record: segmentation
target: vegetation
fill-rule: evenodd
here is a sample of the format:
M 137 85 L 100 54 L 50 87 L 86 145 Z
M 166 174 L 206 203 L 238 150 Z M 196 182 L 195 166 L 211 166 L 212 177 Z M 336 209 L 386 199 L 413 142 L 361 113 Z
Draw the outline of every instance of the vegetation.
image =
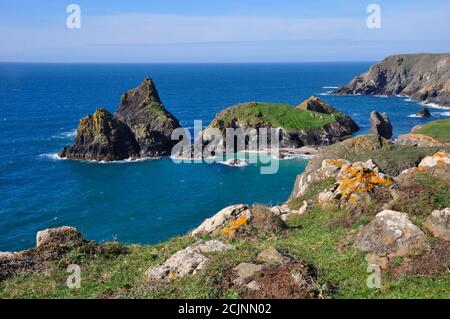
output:
M 444 119 L 442 120 L 434 121 L 426 124 L 422 126 L 416 130 L 414 130 L 414 133 L 427 135 L 441 142 L 446 143 L 446 142 L 450 143 L 450 119 Z
M 342 113 L 338 112 L 331 114 L 320 113 L 302 109 L 295 108 L 291 105 L 283 104 L 264 103 L 256 102 L 249 102 L 240 104 L 226 110 L 219 114 L 212 124 L 213 127 L 233 127 L 232 123 L 236 121 L 243 122 L 255 127 L 261 126 L 272 127 L 282 127 L 288 130 L 297 130 L 323 127 L 325 125 L 336 121 L 337 117 L 342 116 Z

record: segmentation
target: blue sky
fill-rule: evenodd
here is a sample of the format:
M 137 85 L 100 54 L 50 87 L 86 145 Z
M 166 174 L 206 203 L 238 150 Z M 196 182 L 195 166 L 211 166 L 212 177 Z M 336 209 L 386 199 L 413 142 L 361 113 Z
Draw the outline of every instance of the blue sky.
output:
M 312 1 L 288 0 L 133 0 L 126 1 L 84 0 L 59 1 L 16 0 L 0 2 L 0 61 L 67 62 L 280 62 L 307 61 L 376 61 L 389 54 L 423 52 L 450 52 L 450 0 L 404 0 L 396 1 L 316 0 Z M 67 29 L 66 24 L 66 8 L 71 2 L 81 6 L 81 29 Z M 371 2 L 381 6 L 381 29 L 369 29 L 366 25 L 367 14 L 366 9 Z

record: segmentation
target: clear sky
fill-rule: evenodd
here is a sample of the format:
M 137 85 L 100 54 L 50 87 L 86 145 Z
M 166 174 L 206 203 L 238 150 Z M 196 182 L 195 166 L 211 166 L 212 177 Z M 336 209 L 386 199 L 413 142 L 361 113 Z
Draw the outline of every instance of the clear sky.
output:
M 371 0 L 367 1 L 345 0 L 182 0 L 130 0 L 126 1 L 102 0 L 17 0 L 11 1 L 1 0 L 0 5 L 0 61 L 66 62 L 274 62 L 317 61 L 376 61 L 389 54 L 427 52 L 450 52 L 450 1 L 446 0 Z M 81 6 L 81 29 L 69 29 L 66 25 L 67 14 L 66 9 L 71 2 Z M 369 15 L 366 11 L 367 6 L 373 3 L 381 7 L 381 29 L 369 29 L 365 23 Z

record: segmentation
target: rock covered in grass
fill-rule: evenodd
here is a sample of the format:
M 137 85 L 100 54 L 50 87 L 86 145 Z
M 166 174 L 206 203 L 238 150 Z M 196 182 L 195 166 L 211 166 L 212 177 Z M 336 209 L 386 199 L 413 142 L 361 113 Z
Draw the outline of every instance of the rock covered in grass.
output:
M 237 228 L 248 223 L 252 219 L 253 215 L 251 210 L 249 209 L 248 205 L 242 204 L 238 204 L 236 205 L 232 205 L 224 208 L 210 218 L 208 218 L 199 226 L 190 233 L 194 236 L 205 234 L 211 235 L 221 233 L 227 235 L 233 235 Z
M 380 113 L 376 111 L 372 111 L 370 115 L 370 129 L 369 133 L 374 134 L 376 134 L 384 138 L 389 139 L 391 138 L 393 134 L 393 130 L 392 125 L 386 113 Z
M 130 158 L 135 158 L 139 157 L 140 148 L 133 134 L 127 125 L 117 119 L 110 113 L 104 109 L 97 109 L 94 114 L 81 119 L 77 129 L 77 133 L 73 145 L 64 148 L 58 155 L 62 158 L 84 160 L 107 161 L 123 160 Z
M 423 253 L 429 247 L 426 241 L 426 235 L 416 226 L 410 221 L 407 214 L 390 210 L 384 210 L 376 215 L 375 219 L 363 228 L 359 233 L 355 243 L 356 247 L 363 251 L 370 252 L 378 256 L 392 257 L 416 255 Z
M 146 276 L 150 279 L 157 280 L 167 280 L 184 277 L 189 275 L 193 275 L 202 269 L 203 269 L 209 259 L 208 258 L 207 254 L 217 252 L 233 249 L 232 245 L 222 243 L 221 241 L 215 240 L 208 241 L 200 241 L 177 252 L 170 257 L 163 263 L 154 267 L 149 268 L 146 272 Z
M 441 238 L 445 240 L 450 241 L 450 208 L 446 208 L 441 210 L 435 210 L 428 216 L 426 220 L 425 225 L 430 232 L 435 236 Z

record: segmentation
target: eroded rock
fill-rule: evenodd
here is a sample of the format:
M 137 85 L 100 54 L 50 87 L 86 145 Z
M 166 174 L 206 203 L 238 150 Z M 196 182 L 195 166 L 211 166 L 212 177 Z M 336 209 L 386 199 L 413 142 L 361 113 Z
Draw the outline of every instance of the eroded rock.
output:
M 208 218 L 199 226 L 190 233 L 194 236 L 202 234 L 207 234 L 212 235 L 221 232 L 226 235 L 230 235 L 234 234 L 235 230 L 241 226 L 247 224 L 252 218 L 252 213 L 248 206 L 244 204 L 239 204 L 226 207 L 210 218 Z
M 167 280 L 184 277 L 189 275 L 193 275 L 204 268 L 208 260 L 207 254 L 226 250 L 233 249 L 233 245 L 225 244 L 217 240 L 212 240 L 208 241 L 200 241 L 177 252 L 167 259 L 164 263 L 150 268 L 146 271 L 146 275 L 149 279 L 156 280 Z
M 36 248 L 45 245 L 68 245 L 75 246 L 83 242 L 83 238 L 81 233 L 76 229 L 72 227 L 66 226 L 62 226 L 62 227 L 46 229 L 37 233 L 36 238 Z
M 273 247 L 269 247 L 262 251 L 258 254 L 257 259 L 262 262 L 266 262 L 273 263 L 273 262 L 282 264 L 290 262 L 294 260 L 292 257 L 286 254 L 282 253 L 275 248 Z
M 428 216 L 426 220 L 425 225 L 430 232 L 435 236 L 441 238 L 445 240 L 450 241 L 450 209 L 448 207 L 442 210 L 435 210 Z
M 393 133 L 392 125 L 386 113 L 380 113 L 376 111 L 372 111 L 370 115 L 370 123 L 371 127 L 369 132 L 373 134 L 376 134 L 384 138 L 389 139 L 392 137 Z
M 407 214 L 390 210 L 384 210 L 376 215 L 375 219 L 363 228 L 359 233 L 355 244 L 357 248 L 374 254 L 379 256 L 390 257 L 416 255 L 423 253 L 429 247 L 426 241 L 426 236 L 418 227 L 411 223 Z

